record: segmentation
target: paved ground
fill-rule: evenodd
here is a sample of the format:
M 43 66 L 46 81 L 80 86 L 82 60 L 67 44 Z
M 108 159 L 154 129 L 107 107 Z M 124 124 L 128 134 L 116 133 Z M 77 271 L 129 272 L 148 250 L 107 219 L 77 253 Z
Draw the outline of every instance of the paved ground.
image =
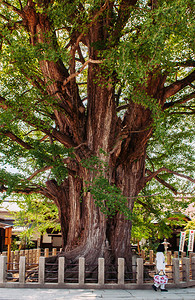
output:
M 126 300 L 130 299 L 135 300 L 155 300 L 159 299 L 180 300 L 195 300 L 195 288 L 177 289 L 171 289 L 167 292 L 163 292 L 150 290 L 98 290 L 74 289 L 39 289 L 5 288 L 0 288 L 0 300 L 62 300 L 92 300 L 96 299 L 117 300 Z

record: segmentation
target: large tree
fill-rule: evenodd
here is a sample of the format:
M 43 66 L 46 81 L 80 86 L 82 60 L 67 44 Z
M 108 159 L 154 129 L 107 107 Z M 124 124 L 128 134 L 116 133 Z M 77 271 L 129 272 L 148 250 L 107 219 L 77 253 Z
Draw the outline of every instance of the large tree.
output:
M 192 120 L 194 91 L 193 82 L 195 78 L 193 10 L 193 0 L 150 0 L 87 0 L 20 0 L 6 1 L 0 0 L 1 79 L 0 98 L 0 135 L 2 163 L 11 165 L 22 171 L 18 174 L 10 174 L 3 168 L 1 172 L 1 185 L 0 189 L 2 193 L 38 193 L 55 202 L 58 208 L 63 240 L 63 249 L 66 257 L 74 260 L 80 256 L 84 256 L 89 264 L 96 262 L 98 257 L 104 256 L 115 261 L 119 257 L 123 257 L 130 261 L 131 212 L 135 201 L 147 207 L 147 196 L 143 202 L 137 197 L 151 180 L 155 179 L 176 194 L 176 188 L 169 177 L 176 176 L 194 182 L 189 164 L 185 162 L 178 170 L 176 164 L 170 169 L 170 160 L 166 161 L 162 150 L 161 161 L 156 154 L 151 155 L 152 141 L 159 139 L 164 142 L 167 129 L 167 140 L 172 127 L 175 137 L 180 130 L 179 125 Z M 191 141 L 187 141 L 186 154 L 190 157 L 187 151 Z M 177 142 L 182 139 L 177 136 Z M 189 133 L 185 138 L 191 137 Z M 169 149 L 170 153 L 174 145 Z

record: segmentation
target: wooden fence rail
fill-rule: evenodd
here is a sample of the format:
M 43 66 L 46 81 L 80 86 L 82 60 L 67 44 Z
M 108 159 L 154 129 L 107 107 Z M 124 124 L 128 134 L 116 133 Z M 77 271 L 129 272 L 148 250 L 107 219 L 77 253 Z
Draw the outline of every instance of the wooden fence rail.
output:
M 10 260 L 10 265 L 12 265 L 14 266 L 18 264 L 21 256 L 25 256 L 26 258 L 26 263 L 30 265 L 33 264 L 38 264 L 39 262 L 39 257 L 42 256 L 47 257 L 54 256 L 57 254 L 57 250 L 56 248 L 52 248 L 52 251 L 49 251 L 49 248 L 42 249 L 38 248 L 40 249 L 31 249 L 16 251 L 11 251 Z M 3 256 L 7 256 L 7 251 L 3 251 L 1 255 Z

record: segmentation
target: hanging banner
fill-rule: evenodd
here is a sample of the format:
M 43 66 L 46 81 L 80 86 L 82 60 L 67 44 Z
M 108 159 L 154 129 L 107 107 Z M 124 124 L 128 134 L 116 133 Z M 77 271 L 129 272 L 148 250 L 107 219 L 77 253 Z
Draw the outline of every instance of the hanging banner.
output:
M 188 252 L 191 251 L 193 252 L 194 244 L 194 234 L 195 230 L 190 230 L 189 233 L 188 248 Z
M 180 232 L 180 237 L 179 248 L 179 252 L 183 252 L 184 248 L 185 239 L 186 233 L 187 232 Z

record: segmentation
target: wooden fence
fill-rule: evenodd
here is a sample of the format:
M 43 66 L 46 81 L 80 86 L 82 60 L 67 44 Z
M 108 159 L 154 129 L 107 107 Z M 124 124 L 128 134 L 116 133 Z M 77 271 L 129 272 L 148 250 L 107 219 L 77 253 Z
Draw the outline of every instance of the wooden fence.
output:
M 111 270 L 105 263 L 104 258 L 99 258 L 97 265 L 96 271 L 91 278 L 88 273 L 88 267 L 85 263 L 85 259 L 80 257 L 77 264 L 71 266 L 71 270 L 64 257 L 59 257 L 57 263 L 49 264 L 47 262 L 47 258 L 43 256 L 39 256 L 38 263 L 27 261 L 27 256 L 20 256 L 18 263 L 14 262 L 11 269 L 9 261 L 9 269 L 6 256 L 0 255 L 0 287 L 19 287 L 60 288 L 110 288 L 141 289 L 150 289 L 153 282 L 153 277 L 155 273 L 155 263 L 145 262 L 143 258 L 137 258 L 136 263 L 129 272 L 126 267 L 124 258 L 118 258 L 118 264 L 116 272 L 111 275 Z M 191 255 L 191 258 L 184 257 L 181 259 L 174 257 L 171 258 L 171 265 L 166 265 L 166 273 L 169 277 L 168 288 L 173 287 L 186 287 L 195 286 L 195 256 Z M 48 264 L 51 267 L 49 273 L 47 269 Z M 74 268 L 75 276 L 71 275 L 73 271 Z
M 16 251 L 11 251 L 10 258 L 10 262 L 9 260 L 10 265 L 17 265 L 21 256 L 25 256 L 26 258 L 26 263 L 29 264 L 38 264 L 39 260 L 39 257 L 42 256 L 47 257 L 54 256 L 57 254 L 57 250 L 56 248 L 52 248 L 52 251 L 49 251 L 49 248 L 42 249 L 38 248 L 40 249 L 31 249 Z M 3 256 L 7 256 L 7 251 L 3 251 L 1 255 Z
M 48 248 L 42 249 L 38 248 L 40 249 L 34 249 L 15 251 L 11 251 L 10 260 L 10 264 L 18 264 L 20 256 L 25 256 L 26 258 L 26 263 L 29 264 L 38 263 L 39 261 L 39 257 L 41 256 L 48 257 L 55 256 L 57 253 L 57 249 L 53 247 L 51 252 Z M 147 254 L 143 249 L 141 252 L 141 259 L 142 257 L 145 263 L 154 264 L 155 262 L 155 256 L 152 249 Z M 178 258 L 178 251 L 175 251 L 173 254 L 172 251 L 167 251 L 166 258 L 167 262 L 167 266 L 172 264 L 172 258 Z M 182 252 L 180 256 L 181 262 L 184 257 L 186 257 L 186 253 Z M 0 254 L 3 256 L 7 256 L 7 252 L 5 251 L 1 253 Z M 195 253 L 190 252 L 189 255 L 190 260 L 193 255 L 195 255 Z

